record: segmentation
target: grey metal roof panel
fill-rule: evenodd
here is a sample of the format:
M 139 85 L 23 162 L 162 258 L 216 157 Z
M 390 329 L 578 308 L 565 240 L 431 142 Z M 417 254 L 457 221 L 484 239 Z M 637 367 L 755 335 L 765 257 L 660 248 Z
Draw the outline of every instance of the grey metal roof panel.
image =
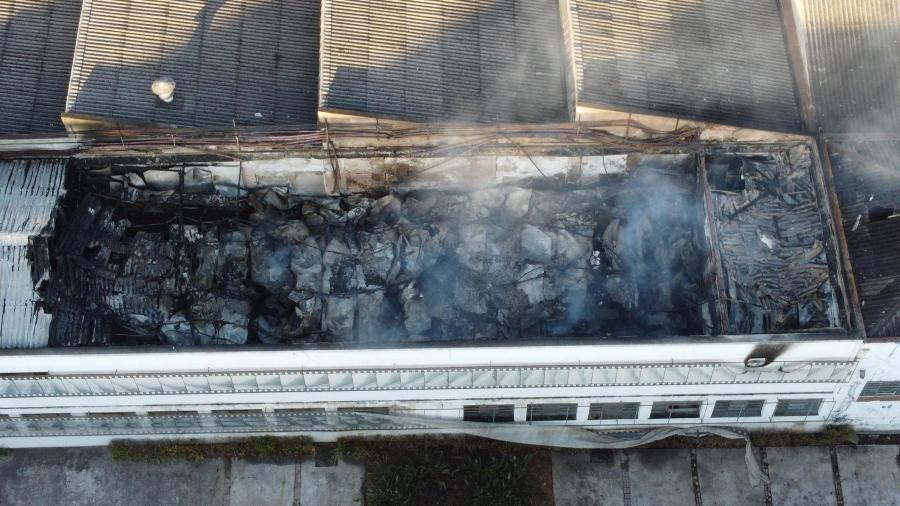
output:
M 28 160 L 0 161 L 0 349 L 44 347 L 48 344 L 51 319 L 37 307 L 37 297 L 34 291 L 28 249 L 29 237 L 40 234 L 45 228 L 52 226 L 57 203 L 63 191 L 63 182 L 66 163 L 64 159 Z
M 900 132 L 900 37 L 900 3 L 895 0 L 796 0 L 800 28 L 811 86 L 821 129 L 827 132 Z
M 3 280 L 0 286 L 0 349 L 36 348 L 48 346 L 51 320 L 50 314 L 45 314 L 38 306 L 31 279 L 30 264 L 27 257 L 28 246 L 0 245 L 0 276 Z
M 873 142 L 829 143 L 829 157 L 832 164 L 836 191 L 841 207 L 843 224 L 866 331 L 868 337 L 900 337 L 900 216 L 900 142 Z
M 22 160 L 0 161 L 0 244 L 9 245 L 27 245 L 30 236 L 39 234 L 43 228 L 52 222 L 58 198 L 62 191 L 65 165 L 65 159 L 52 159 L 48 160 Z
M 85 0 L 80 23 L 66 110 L 70 112 L 142 122 L 184 126 L 209 127 L 231 126 L 233 120 L 239 125 L 314 124 L 316 119 L 320 17 L 319 3 L 314 0 L 156 0 Z M 150 84 L 160 76 L 169 76 L 176 81 L 175 101 L 169 105 L 161 102 L 150 91 Z
M 0 94 L 3 98 L 2 114 L 0 114 L 0 134 L 24 134 L 56 132 L 63 129 L 59 114 L 64 110 L 66 90 L 71 66 L 81 0 L 6 0 L 0 3 Z
M 418 120 L 503 121 L 557 121 L 566 117 L 565 78 L 562 61 L 563 50 L 558 4 L 553 0 L 388 0 L 323 0 L 322 75 L 319 107 Z
M 688 2 L 681 0 L 568 0 L 565 16 L 570 25 L 578 103 L 619 110 L 684 117 L 736 125 L 781 130 L 799 130 L 800 119 L 793 78 L 784 39 L 784 29 L 776 0 L 699 0 Z

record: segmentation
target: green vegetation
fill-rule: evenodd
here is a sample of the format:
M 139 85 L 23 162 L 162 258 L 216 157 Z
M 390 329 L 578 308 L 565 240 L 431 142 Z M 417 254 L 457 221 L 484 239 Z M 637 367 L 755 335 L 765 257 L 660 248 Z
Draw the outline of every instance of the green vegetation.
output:
M 400 438 L 347 438 L 338 441 L 338 451 L 344 458 L 363 460 L 366 468 L 366 503 L 373 506 L 430 504 L 511 506 L 552 504 L 552 476 L 550 452 L 547 448 L 517 445 L 482 439 L 451 437 L 404 437 Z
M 280 438 L 272 436 L 262 436 L 244 439 L 212 443 L 195 440 L 169 440 L 146 443 L 129 441 L 113 441 L 109 447 L 110 455 L 114 460 L 156 463 L 166 463 L 176 461 L 199 462 L 205 459 L 214 458 L 275 459 L 296 459 L 313 455 L 313 446 L 311 440 L 305 437 L 292 437 Z
M 828 446 L 844 444 L 858 444 L 859 436 L 853 427 L 848 425 L 832 425 L 825 427 L 821 432 L 763 432 L 751 434 L 751 440 L 755 446 Z
M 0 447 L 0 457 L 4 456 L 8 456 L 12 454 L 12 450 L 8 448 L 2 447 Z

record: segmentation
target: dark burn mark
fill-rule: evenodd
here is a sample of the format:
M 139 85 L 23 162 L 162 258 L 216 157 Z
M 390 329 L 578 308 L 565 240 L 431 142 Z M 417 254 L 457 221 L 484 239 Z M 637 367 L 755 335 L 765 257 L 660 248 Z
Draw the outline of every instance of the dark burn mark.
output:
M 763 344 L 758 344 L 744 360 L 744 364 L 749 367 L 762 367 L 770 364 L 786 351 L 791 346 L 786 343 L 765 343 Z M 765 363 L 759 364 L 754 364 L 750 362 L 754 359 L 763 359 Z

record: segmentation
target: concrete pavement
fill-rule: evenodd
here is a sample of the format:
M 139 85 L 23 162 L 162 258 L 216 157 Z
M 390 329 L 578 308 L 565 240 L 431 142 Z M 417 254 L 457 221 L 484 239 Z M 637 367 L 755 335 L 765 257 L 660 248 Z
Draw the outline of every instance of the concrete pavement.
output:
M 586 451 L 557 451 L 553 453 L 553 478 L 557 505 L 688 505 L 700 503 L 706 506 L 782 505 L 789 506 L 865 505 L 900 506 L 900 471 L 897 446 L 765 448 L 761 453 L 771 481 L 770 486 L 751 486 L 741 449 Z M 111 460 L 106 448 L 16 450 L 11 456 L 0 457 L 0 506 L 63 504 L 74 506 L 138 505 L 293 506 L 352 506 L 362 504 L 363 467 L 341 461 L 334 467 L 317 467 L 313 458 L 300 462 L 261 462 L 230 459 L 213 459 L 198 463 L 149 464 Z
M 0 457 L 0 506 L 53 505 L 82 506 L 142 506 L 146 505 L 227 506 L 289 506 L 302 504 L 312 506 L 349 506 L 362 504 L 363 471 L 361 466 L 341 462 L 335 467 L 316 467 L 314 459 L 307 459 L 300 463 L 260 462 L 225 459 L 211 459 L 197 464 L 183 463 L 151 464 L 111 460 L 106 448 L 16 450 L 11 456 Z
M 859 505 L 900 506 L 900 471 L 897 446 L 879 446 L 841 447 L 834 450 L 826 447 L 789 447 L 764 449 L 762 460 L 768 469 L 770 486 L 751 486 L 744 460 L 744 449 L 646 450 L 615 451 L 602 462 L 592 461 L 590 452 L 557 451 L 553 453 L 554 493 L 557 505 L 570 506 L 601 504 L 637 506 L 642 505 L 665 505 L 742 506 L 749 505 L 798 506 Z

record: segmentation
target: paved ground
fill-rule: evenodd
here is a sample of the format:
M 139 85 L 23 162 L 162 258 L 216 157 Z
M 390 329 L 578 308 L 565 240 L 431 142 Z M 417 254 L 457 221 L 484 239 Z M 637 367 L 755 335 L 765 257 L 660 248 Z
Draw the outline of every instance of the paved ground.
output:
M 32 505 L 101 506 L 114 505 L 265 506 L 272 505 L 347 506 L 361 504 L 363 474 L 361 466 L 342 463 L 335 467 L 317 467 L 312 459 L 296 464 L 252 462 L 216 459 L 197 464 L 176 464 L 158 465 L 111 461 L 105 448 L 82 448 L 62 450 L 16 450 L 11 457 L 0 457 L 0 506 Z
M 763 461 L 768 467 L 770 486 L 751 486 L 742 449 L 703 449 L 692 452 L 688 450 L 636 450 L 602 453 L 558 451 L 553 455 L 554 493 L 558 505 L 667 505 L 740 506 L 747 505 L 822 506 L 835 505 L 900 506 L 900 469 L 897 446 L 863 446 L 855 448 L 839 448 L 832 454 L 831 448 L 766 448 Z
M 733 506 L 756 505 L 816 506 L 843 505 L 900 506 L 900 470 L 897 446 L 865 446 L 854 448 L 768 448 L 762 453 L 771 481 L 770 487 L 750 485 L 742 449 L 589 451 L 560 451 L 553 454 L 554 493 L 558 505 L 674 505 Z M 105 448 L 16 450 L 12 456 L 0 457 L 0 505 L 65 505 L 70 506 L 143 505 L 288 506 L 349 506 L 361 504 L 363 469 L 359 466 L 342 462 L 335 467 L 317 467 L 313 459 L 300 463 L 258 462 L 213 459 L 199 464 L 156 465 L 111 461 Z

